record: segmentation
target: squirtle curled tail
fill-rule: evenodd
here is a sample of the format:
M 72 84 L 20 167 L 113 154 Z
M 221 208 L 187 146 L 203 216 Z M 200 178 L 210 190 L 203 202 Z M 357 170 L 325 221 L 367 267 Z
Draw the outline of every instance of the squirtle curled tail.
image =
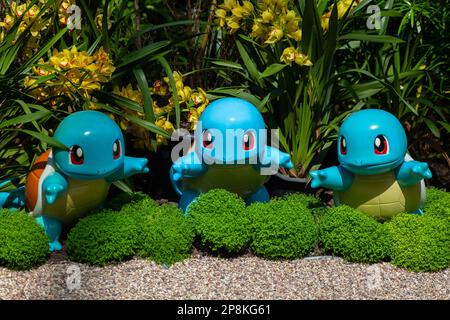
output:
M 6 191 L 0 192 L 0 209 L 18 209 L 24 207 L 25 203 L 25 188 L 26 187 L 22 186 L 21 187 L 14 189 Z M 9 184 L 11 184 L 11 180 L 8 180 L 0 182 L 0 189 L 5 187 Z

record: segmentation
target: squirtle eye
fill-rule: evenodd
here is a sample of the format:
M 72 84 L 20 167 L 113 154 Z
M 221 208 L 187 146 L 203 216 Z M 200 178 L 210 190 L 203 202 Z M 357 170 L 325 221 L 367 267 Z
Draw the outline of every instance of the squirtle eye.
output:
M 202 143 L 204 148 L 208 149 L 212 149 L 213 147 L 213 137 L 210 131 L 206 130 L 203 132 Z
M 247 151 L 253 149 L 255 145 L 255 136 L 253 132 L 254 131 L 247 131 L 243 136 L 243 149 Z
M 374 143 L 374 148 L 375 154 L 380 155 L 387 154 L 389 150 L 389 144 L 387 138 L 383 135 L 379 135 L 375 138 Z
M 82 165 L 84 162 L 84 154 L 83 150 L 80 146 L 76 145 L 74 145 L 70 148 L 69 155 L 69 160 L 71 164 L 78 165 Z
M 121 154 L 121 144 L 119 139 L 116 139 L 113 145 L 113 159 L 117 159 L 120 158 Z
M 347 153 L 347 145 L 346 140 L 344 136 L 341 136 L 340 141 L 340 152 L 342 155 L 346 155 Z

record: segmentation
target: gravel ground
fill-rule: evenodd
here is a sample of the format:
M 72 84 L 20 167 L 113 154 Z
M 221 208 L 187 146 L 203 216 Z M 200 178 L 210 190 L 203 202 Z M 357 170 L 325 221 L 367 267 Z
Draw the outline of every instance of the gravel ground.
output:
M 169 267 L 160 266 L 152 262 L 137 258 L 124 262 L 103 267 L 92 267 L 68 261 L 64 253 L 54 253 L 47 264 L 31 271 L 17 272 L 0 268 L 0 299 L 450 299 L 450 269 L 435 273 L 411 273 L 386 263 L 370 265 L 348 263 L 339 258 L 327 257 L 314 257 L 292 261 L 268 261 L 248 254 L 237 258 L 223 259 L 196 253 L 189 259 Z

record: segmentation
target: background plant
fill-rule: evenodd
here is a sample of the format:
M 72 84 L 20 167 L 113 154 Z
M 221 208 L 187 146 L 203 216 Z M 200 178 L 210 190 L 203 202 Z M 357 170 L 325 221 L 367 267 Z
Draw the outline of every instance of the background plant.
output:
M 427 46 L 424 33 L 411 39 L 414 28 L 406 28 L 406 21 L 414 24 L 418 17 L 398 6 L 394 7 L 394 1 L 326 1 L 300 0 L 294 1 L 223 1 L 216 12 L 216 23 L 225 43 L 234 41 L 236 56 L 234 60 L 214 60 L 211 65 L 228 66 L 228 71 L 223 78 L 229 80 L 226 86 L 209 91 L 213 94 L 241 96 L 253 102 L 265 113 L 269 127 L 280 128 L 280 140 L 282 147 L 291 153 L 295 168 L 289 174 L 303 177 L 310 169 L 322 162 L 335 139 L 339 123 L 348 113 L 364 108 L 383 108 L 395 114 L 412 134 L 416 129 L 419 135 L 427 131 L 439 139 L 442 131 L 448 132 L 448 109 L 443 102 L 448 99 L 448 92 L 441 86 L 443 62 L 438 60 L 432 46 Z M 367 25 L 371 18 L 366 12 L 369 4 L 378 4 L 382 10 L 378 26 L 368 29 Z M 449 13 L 445 10 L 431 23 L 441 30 Z M 441 145 L 438 155 L 448 158 Z M 422 19 L 430 13 L 420 9 Z M 397 28 L 408 34 L 400 36 Z M 413 149 L 414 155 L 420 158 L 421 154 Z

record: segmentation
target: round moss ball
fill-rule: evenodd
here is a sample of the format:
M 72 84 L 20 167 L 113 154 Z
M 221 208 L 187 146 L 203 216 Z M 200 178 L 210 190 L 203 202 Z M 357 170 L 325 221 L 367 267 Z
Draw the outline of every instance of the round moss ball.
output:
M 245 209 L 245 202 L 237 195 L 222 189 L 215 189 L 202 194 L 189 206 L 187 214 L 192 221 L 196 234 L 200 237 L 202 244 L 212 251 L 219 254 L 224 253 L 238 253 L 246 248 L 250 240 L 250 221 Z
M 424 208 L 424 212 L 426 216 L 433 216 L 433 217 L 445 219 L 450 223 L 450 194 L 442 190 L 435 188 L 427 188 L 426 193 L 426 199 Z
M 102 211 L 102 212 L 90 215 L 80 220 L 76 226 L 70 230 L 67 239 L 67 250 L 69 258 L 74 261 L 86 263 L 94 265 L 103 265 L 109 262 L 123 260 L 133 256 L 137 237 L 137 230 L 138 226 L 132 216 L 111 211 Z
M 157 208 L 152 215 L 147 215 L 142 218 L 140 226 L 141 230 L 137 245 L 137 253 L 141 256 L 152 260 L 158 263 L 163 264 L 170 265 L 176 262 L 181 261 L 190 256 L 192 249 L 194 238 L 194 231 L 190 220 L 185 217 L 180 209 L 171 205 L 164 205 Z
M 302 257 L 308 254 L 312 249 L 317 239 L 317 228 L 310 210 L 301 202 L 290 200 L 274 200 L 268 203 L 255 203 L 248 207 L 247 210 L 252 222 L 252 236 L 251 249 L 257 255 L 272 259 L 293 259 Z
M 400 214 L 387 224 L 393 241 L 391 258 L 394 265 L 413 271 L 436 271 L 446 269 L 450 264 L 450 230 L 448 222 L 444 219 L 439 219 L 432 216 L 422 216 L 411 214 Z
M 321 221 L 319 230 L 321 243 L 324 250 L 352 262 L 375 263 L 389 258 L 391 243 L 389 233 L 385 225 L 368 216 L 354 209 L 344 205 L 329 209 Z
M 159 206 L 155 201 L 146 195 L 142 193 L 138 192 L 134 192 L 132 193 L 122 193 L 106 202 L 105 208 L 115 211 L 126 210 L 135 210 L 140 211 L 145 208 L 151 208 Z
M 26 270 L 46 262 L 49 254 L 49 239 L 45 234 L 43 228 L 36 223 L 34 218 L 23 212 L 16 211 L 11 213 L 7 210 L 0 211 L 0 265 L 4 266 L 10 269 L 19 270 Z
M 312 195 L 305 194 L 301 193 L 291 193 L 281 198 L 290 202 L 294 205 L 295 203 L 299 203 L 304 205 L 310 210 L 314 217 L 317 223 L 319 223 L 321 219 L 326 212 L 327 208 L 323 202 L 318 198 Z

